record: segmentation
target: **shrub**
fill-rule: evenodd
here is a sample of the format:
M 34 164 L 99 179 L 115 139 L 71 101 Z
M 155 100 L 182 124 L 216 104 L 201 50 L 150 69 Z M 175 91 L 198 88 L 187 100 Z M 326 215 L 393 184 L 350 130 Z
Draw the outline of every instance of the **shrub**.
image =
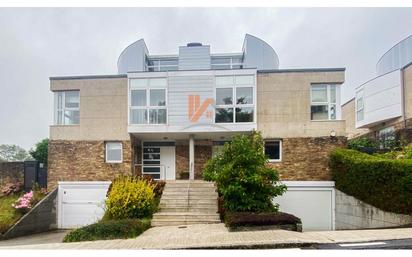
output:
M 228 227 L 249 226 L 253 226 L 276 225 L 289 225 L 287 224 L 295 225 L 302 222 L 301 220 L 295 216 L 290 214 L 281 212 L 270 213 L 261 213 L 239 212 L 229 212 L 225 214 L 225 223 Z
M 48 146 L 49 140 L 50 139 L 46 138 L 36 144 L 34 149 L 31 149 L 29 152 L 30 154 L 33 158 L 41 163 L 43 163 L 46 165 L 47 165 L 48 153 Z
M 125 176 L 115 179 L 112 183 L 106 202 L 106 212 L 108 217 L 115 219 L 139 218 L 150 217 L 155 207 L 155 199 L 154 186 L 146 180 L 142 178 Z
M 154 190 L 153 188 L 156 197 L 160 197 L 162 195 L 166 182 L 161 180 L 155 180 L 150 176 L 143 176 L 143 180 L 144 178 L 149 184 L 153 186 Z
M 264 153 L 264 143 L 260 133 L 254 131 L 249 135 L 236 135 L 231 142 L 226 143 L 223 148 L 217 155 L 207 162 L 204 172 L 204 179 L 211 181 L 215 181 L 217 185 L 219 194 L 224 198 L 224 206 L 227 211 L 239 212 L 246 211 L 253 212 L 278 211 L 278 206 L 273 203 L 273 198 L 284 193 L 286 186 L 278 184 L 279 180 L 278 173 L 273 169 L 267 166 L 268 158 Z
M 397 213 L 412 214 L 412 160 L 408 159 L 401 159 L 397 160 L 387 159 L 370 155 L 353 150 L 345 149 L 336 149 L 331 153 L 330 160 L 330 166 L 333 178 L 335 181 L 336 188 L 365 202 L 383 210 Z
M 351 149 L 361 151 L 365 150 L 365 148 L 368 149 L 368 148 L 377 149 L 379 148 L 379 144 L 376 140 L 366 137 L 360 137 L 362 138 L 357 138 L 349 140 L 347 146 L 348 144 L 348 148 Z
M 9 196 L 7 195 L 18 193 L 22 191 L 23 189 L 23 183 L 19 182 L 15 183 L 8 183 L 4 185 L 1 189 L 1 192 L 3 196 Z
M 65 242 L 70 242 L 89 241 L 100 240 L 119 239 L 132 238 L 136 237 L 142 233 L 150 227 L 150 220 L 145 219 L 141 220 L 137 219 L 122 219 L 120 220 L 113 220 L 101 221 L 72 231 L 67 234 L 63 240 Z

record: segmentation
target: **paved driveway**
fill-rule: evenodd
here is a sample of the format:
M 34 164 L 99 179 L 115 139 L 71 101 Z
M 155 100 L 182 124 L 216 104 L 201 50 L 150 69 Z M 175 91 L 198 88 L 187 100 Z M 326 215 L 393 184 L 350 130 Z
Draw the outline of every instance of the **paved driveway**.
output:
M 35 234 L 28 236 L 19 237 L 0 241 L 0 247 L 16 246 L 35 245 L 44 244 L 57 243 L 61 243 L 64 237 L 69 231 L 70 230 L 57 230 L 53 231 L 42 233 Z

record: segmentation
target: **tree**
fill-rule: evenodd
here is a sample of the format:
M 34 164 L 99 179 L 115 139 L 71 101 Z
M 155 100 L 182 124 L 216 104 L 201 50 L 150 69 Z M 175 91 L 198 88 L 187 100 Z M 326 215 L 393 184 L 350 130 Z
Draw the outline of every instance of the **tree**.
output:
M 30 154 L 33 158 L 41 163 L 43 163 L 46 165 L 47 165 L 48 153 L 48 145 L 49 139 L 47 138 L 42 140 L 35 145 L 35 148 L 30 150 Z
M 10 161 L 8 162 L 17 161 L 23 161 L 29 159 L 30 159 L 30 155 L 28 154 L 26 150 L 19 146 L 10 144 L 4 144 L 0 145 L 0 161 Z
M 257 212 L 278 211 L 278 206 L 273 203 L 273 198 L 286 192 L 286 186 L 279 183 L 279 177 L 277 171 L 268 166 L 268 158 L 264 152 L 264 140 L 259 132 L 254 131 L 249 135 L 236 135 L 231 142 L 225 143 L 223 149 L 217 153 L 217 155 L 207 162 L 204 172 L 204 180 L 215 181 L 217 185 L 219 194 L 223 197 L 225 210 L 237 212 Z

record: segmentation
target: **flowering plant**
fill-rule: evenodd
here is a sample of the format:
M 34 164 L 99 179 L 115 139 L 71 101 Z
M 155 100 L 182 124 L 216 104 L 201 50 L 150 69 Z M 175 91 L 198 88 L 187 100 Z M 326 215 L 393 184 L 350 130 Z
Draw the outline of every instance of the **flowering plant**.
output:
M 18 210 L 25 212 L 30 209 L 31 209 L 32 205 L 33 197 L 33 191 L 30 191 L 19 198 L 12 206 L 13 207 Z

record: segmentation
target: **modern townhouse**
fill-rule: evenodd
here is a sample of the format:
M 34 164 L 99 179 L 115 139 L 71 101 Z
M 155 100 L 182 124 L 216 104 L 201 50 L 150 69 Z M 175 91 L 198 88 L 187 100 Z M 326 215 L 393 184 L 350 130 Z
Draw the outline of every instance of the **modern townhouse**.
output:
M 278 55 L 264 40 L 246 34 L 241 51 L 232 53 L 212 53 L 211 46 L 198 43 L 191 43 L 179 47 L 177 54 L 151 55 L 143 39 L 138 40 L 124 49 L 118 60 L 118 74 L 112 75 L 57 77 L 50 77 L 50 89 L 55 95 L 54 123 L 50 128 L 48 179 L 50 189 L 69 181 L 79 182 L 75 187 L 84 190 L 76 195 L 94 195 L 96 181 L 109 181 L 122 174 L 149 175 L 156 179 L 176 180 L 183 179 L 201 179 L 203 166 L 223 144 L 237 134 L 259 130 L 265 139 L 265 151 L 270 159 L 270 164 L 278 170 L 282 179 L 289 187 L 288 197 L 277 199 L 283 208 L 304 216 L 309 228 L 334 229 L 334 192 L 328 165 L 328 155 L 331 150 L 346 143 L 346 126 L 341 108 L 340 94 L 345 75 L 345 68 L 299 69 L 280 69 Z
M 408 143 L 412 142 L 412 35 L 393 46 L 381 57 L 376 65 L 376 77 L 359 86 L 355 90 L 355 97 L 342 106 L 342 112 L 345 119 L 349 138 L 362 136 L 366 136 L 379 139 L 383 142 L 387 140 L 399 139 Z

